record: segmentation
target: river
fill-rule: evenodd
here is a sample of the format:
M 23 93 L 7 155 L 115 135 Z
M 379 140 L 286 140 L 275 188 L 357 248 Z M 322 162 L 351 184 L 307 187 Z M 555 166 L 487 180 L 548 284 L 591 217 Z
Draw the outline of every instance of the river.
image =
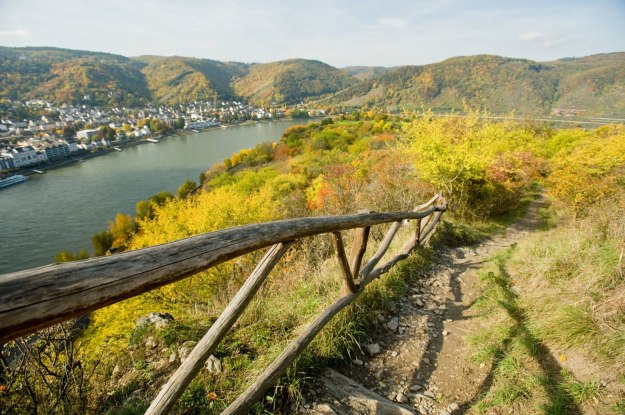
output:
M 29 181 L 0 190 L 0 274 L 53 263 L 56 253 L 62 250 L 77 251 L 84 247 L 91 252 L 91 236 L 105 229 L 108 220 L 112 220 L 117 212 L 134 215 L 136 202 L 164 190 L 174 194 L 179 186 L 188 178 L 199 182 L 199 175 L 213 164 L 244 148 L 249 148 L 266 141 L 278 141 L 283 131 L 290 126 L 307 122 L 300 120 L 279 120 L 275 121 L 207 130 L 199 133 L 189 132 L 167 138 L 159 143 L 140 145 L 50 171 L 43 175 L 33 175 Z

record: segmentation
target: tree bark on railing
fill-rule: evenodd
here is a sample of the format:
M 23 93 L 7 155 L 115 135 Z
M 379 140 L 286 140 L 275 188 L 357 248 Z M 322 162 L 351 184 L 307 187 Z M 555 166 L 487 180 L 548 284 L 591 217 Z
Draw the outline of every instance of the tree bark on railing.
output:
M 374 213 L 295 219 L 241 226 L 217 231 L 144 249 L 80 261 L 36 268 L 0 276 L 0 343 L 105 306 L 143 293 L 181 279 L 247 253 L 278 243 L 329 232 L 364 227 L 409 219 L 418 219 L 445 208 L 436 205 L 421 211 L 386 213 Z

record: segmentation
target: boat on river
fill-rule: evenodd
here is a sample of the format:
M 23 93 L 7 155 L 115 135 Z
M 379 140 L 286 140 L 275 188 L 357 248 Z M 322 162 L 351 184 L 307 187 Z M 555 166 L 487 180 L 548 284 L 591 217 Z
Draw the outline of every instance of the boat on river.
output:
M 15 184 L 20 183 L 29 179 L 29 177 L 23 175 L 17 174 L 11 176 L 5 177 L 0 179 L 0 188 L 2 188 L 10 186 Z
M 154 138 L 147 138 L 146 141 L 153 143 L 159 143 L 160 141 Z

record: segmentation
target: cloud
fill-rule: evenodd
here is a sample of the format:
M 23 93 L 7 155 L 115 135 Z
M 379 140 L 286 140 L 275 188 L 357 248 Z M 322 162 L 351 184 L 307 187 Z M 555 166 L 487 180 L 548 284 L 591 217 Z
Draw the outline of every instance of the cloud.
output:
M 26 38 L 30 37 L 30 33 L 27 31 L 22 29 L 18 29 L 16 30 L 10 30 L 8 31 L 0 30 L 0 37 L 17 37 Z
M 394 28 L 402 28 L 407 27 L 408 23 L 405 19 L 389 17 L 385 17 L 378 20 L 379 23 L 384 26 Z
M 528 42 L 541 43 L 548 48 L 552 47 L 557 46 L 565 42 L 566 38 L 564 35 L 555 33 L 534 31 L 530 32 L 521 33 L 518 37 L 518 39 L 523 42 Z

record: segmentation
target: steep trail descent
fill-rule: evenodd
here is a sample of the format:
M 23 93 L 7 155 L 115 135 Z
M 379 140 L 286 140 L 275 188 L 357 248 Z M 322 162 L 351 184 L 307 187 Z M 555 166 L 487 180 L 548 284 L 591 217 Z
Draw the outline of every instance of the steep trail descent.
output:
M 396 303 L 392 312 L 378 316 L 378 328 L 370 343 L 363 347 L 363 352 L 348 363 L 337 369 L 342 375 L 329 368 L 305 396 L 307 402 L 301 412 L 308 415 L 341 413 L 350 414 L 435 414 L 444 415 L 465 413 L 492 382 L 493 368 L 491 364 L 480 364 L 471 359 L 472 352 L 466 337 L 484 330 L 486 321 L 476 318 L 477 313 L 472 307 L 481 294 L 478 271 L 495 253 L 517 243 L 540 225 L 541 219 L 539 211 L 546 201 L 541 198 L 531 203 L 525 216 L 500 233 L 477 245 L 446 250 L 440 253 L 433 271 L 411 287 L 412 295 Z M 583 413 L 577 408 L 572 406 L 570 414 Z M 556 364 L 556 359 L 546 359 Z

